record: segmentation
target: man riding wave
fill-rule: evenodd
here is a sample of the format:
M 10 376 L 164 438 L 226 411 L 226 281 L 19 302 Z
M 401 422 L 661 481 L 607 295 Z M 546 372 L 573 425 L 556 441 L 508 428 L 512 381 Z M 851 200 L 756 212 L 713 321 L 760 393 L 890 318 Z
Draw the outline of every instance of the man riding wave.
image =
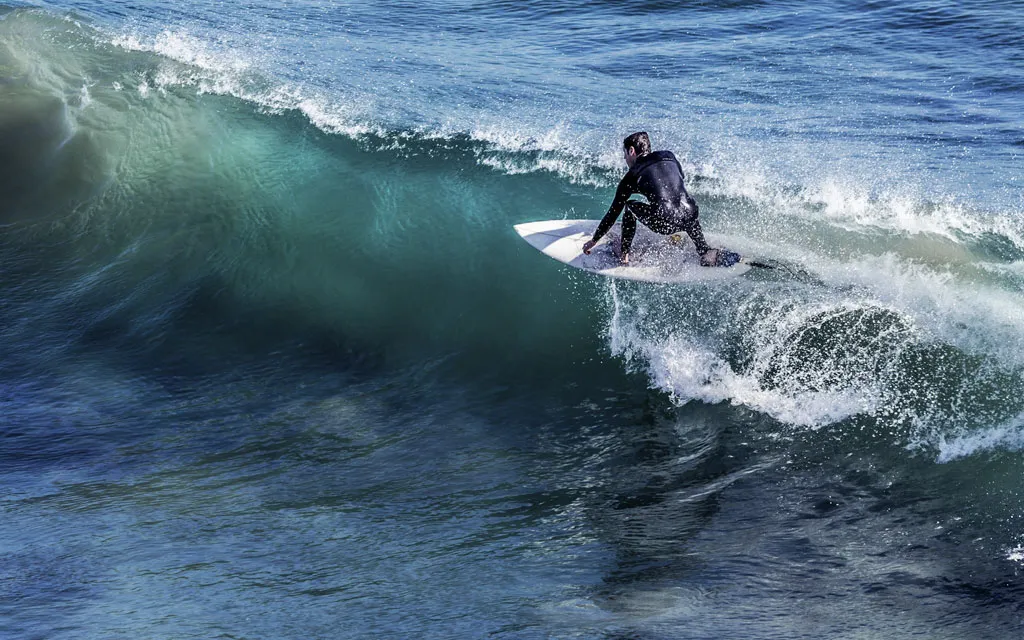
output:
M 608 232 L 624 209 L 621 238 L 621 264 L 628 265 L 630 252 L 638 220 L 657 234 L 668 235 L 685 231 L 693 241 L 703 266 L 728 266 L 739 260 L 739 256 L 730 252 L 713 249 L 706 243 L 698 218 L 699 211 L 695 201 L 685 189 L 682 167 L 671 151 L 652 151 L 648 133 L 640 131 L 629 135 L 623 140 L 623 154 L 629 170 L 619 183 L 613 202 L 589 241 L 583 247 L 584 253 L 589 254 L 598 241 Z M 629 199 L 634 193 L 647 198 L 647 203 Z

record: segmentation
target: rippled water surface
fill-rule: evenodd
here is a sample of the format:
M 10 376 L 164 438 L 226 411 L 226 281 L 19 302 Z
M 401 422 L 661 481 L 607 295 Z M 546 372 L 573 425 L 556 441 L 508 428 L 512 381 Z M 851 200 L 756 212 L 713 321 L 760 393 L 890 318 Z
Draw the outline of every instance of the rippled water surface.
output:
M 1024 445 L 1024 198 L 1022 188 L 1024 53 L 1020 2 L 731 2 L 317 2 L 89 2 L 25 2 L 0 8 L 0 636 L 14 638 L 1011 638 L 1021 636 Z M 619 141 L 637 128 L 680 156 L 706 230 L 737 250 L 784 266 L 716 284 L 673 286 L 606 280 L 563 267 L 530 249 L 511 228 L 522 221 L 602 216 L 622 171 Z

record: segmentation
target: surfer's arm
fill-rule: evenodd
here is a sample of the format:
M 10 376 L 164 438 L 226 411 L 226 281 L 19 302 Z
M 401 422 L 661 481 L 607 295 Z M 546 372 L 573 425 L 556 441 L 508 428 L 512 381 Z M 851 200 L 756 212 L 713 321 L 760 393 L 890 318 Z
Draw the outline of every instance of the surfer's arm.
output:
M 633 192 L 629 173 L 619 183 L 614 199 L 609 209 L 599 224 L 593 235 L 591 240 L 583 247 L 586 254 L 609 231 L 616 221 L 621 213 L 627 200 Z

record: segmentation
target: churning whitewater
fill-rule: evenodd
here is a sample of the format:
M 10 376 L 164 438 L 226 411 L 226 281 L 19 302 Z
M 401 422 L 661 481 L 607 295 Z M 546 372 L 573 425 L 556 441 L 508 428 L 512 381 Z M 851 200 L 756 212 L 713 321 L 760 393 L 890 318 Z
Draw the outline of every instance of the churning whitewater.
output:
M 658 2 L 347 4 L 305 1 L 142 6 L 84 1 L 0 7 L 0 406 L 3 410 L 2 634 L 14 637 L 506 637 L 510 638 L 867 637 L 1003 638 L 1020 635 L 1024 536 L 1024 195 L 1020 166 L 1024 73 L 1019 7 L 1011 3 L 708 3 L 683 8 Z M 621 138 L 639 128 L 680 157 L 704 227 L 734 250 L 781 265 L 729 280 L 682 286 L 608 280 L 564 267 L 524 245 L 512 225 L 533 220 L 601 217 L 622 174 Z

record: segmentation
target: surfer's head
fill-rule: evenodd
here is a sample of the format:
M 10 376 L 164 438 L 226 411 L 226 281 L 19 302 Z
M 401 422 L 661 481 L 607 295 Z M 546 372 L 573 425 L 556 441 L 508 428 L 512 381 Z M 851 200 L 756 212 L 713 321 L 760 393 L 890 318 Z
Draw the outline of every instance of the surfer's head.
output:
M 637 158 L 651 152 L 651 146 L 648 134 L 643 131 L 630 134 L 623 140 L 623 153 L 628 166 L 632 168 Z

